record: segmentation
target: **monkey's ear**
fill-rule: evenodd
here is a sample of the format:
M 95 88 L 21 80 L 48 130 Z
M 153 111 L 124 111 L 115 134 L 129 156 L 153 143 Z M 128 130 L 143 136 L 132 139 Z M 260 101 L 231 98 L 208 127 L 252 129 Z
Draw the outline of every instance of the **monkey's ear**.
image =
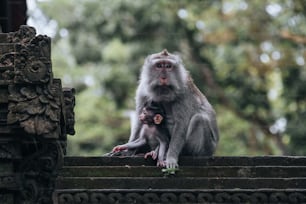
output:
M 161 124 L 162 120 L 163 120 L 163 116 L 159 114 L 156 114 L 153 119 L 154 119 L 154 122 L 156 125 Z

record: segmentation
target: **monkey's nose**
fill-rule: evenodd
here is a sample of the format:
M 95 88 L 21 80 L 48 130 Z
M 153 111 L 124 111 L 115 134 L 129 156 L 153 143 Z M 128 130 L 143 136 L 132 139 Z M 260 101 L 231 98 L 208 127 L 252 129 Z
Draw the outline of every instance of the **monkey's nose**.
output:
M 168 81 L 166 77 L 161 77 L 160 80 L 160 85 L 167 85 L 168 83 Z

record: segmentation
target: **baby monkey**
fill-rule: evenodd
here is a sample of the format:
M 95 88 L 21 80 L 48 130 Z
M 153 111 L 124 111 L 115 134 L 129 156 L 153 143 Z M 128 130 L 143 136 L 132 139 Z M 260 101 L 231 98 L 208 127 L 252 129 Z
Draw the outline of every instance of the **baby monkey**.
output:
M 170 135 L 166 126 L 165 115 L 163 108 L 156 103 L 152 102 L 149 104 L 146 103 L 139 116 L 139 119 L 142 125 L 139 137 L 136 140 L 128 142 L 128 143 L 114 147 L 112 151 L 113 153 L 122 151 L 123 150 L 131 150 L 137 148 L 143 147 L 145 145 L 149 145 L 150 151 L 146 153 L 144 157 L 146 158 L 150 156 L 155 160 L 157 159 L 157 166 L 165 167 L 165 161 L 166 153 L 168 148 Z

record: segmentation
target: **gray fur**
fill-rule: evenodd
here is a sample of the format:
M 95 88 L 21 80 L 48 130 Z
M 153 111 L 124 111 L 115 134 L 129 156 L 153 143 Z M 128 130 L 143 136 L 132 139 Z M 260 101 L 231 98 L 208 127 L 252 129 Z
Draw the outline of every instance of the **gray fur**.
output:
M 164 108 L 166 112 L 167 127 L 170 133 L 171 138 L 166 158 L 166 162 L 167 168 L 174 168 L 178 166 L 178 157 L 181 155 L 204 156 L 211 156 L 215 151 L 219 138 L 215 111 L 206 98 L 194 84 L 189 74 L 184 67 L 182 61 L 179 56 L 171 54 L 165 50 L 160 53 L 149 55 L 144 63 L 138 88 L 136 92 L 136 110 L 139 115 L 146 102 L 151 101 L 159 102 Z M 141 128 L 141 123 L 139 122 L 134 125 L 129 141 L 133 141 L 138 138 Z M 173 68 L 170 72 L 163 69 L 158 70 L 154 68 L 159 61 L 173 64 Z M 160 76 L 167 77 L 169 83 L 166 87 L 158 85 Z

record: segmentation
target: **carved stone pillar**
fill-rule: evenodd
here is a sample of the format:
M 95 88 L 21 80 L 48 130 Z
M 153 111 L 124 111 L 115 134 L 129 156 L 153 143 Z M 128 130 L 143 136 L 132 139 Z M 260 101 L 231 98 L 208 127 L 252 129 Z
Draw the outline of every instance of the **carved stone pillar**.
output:
M 36 32 L 34 28 L 27 26 L 21 26 L 17 32 L 0 34 L 0 197 L 1 203 L 52 203 L 51 197 L 54 189 L 54 183 L 58 170 L 62 165 L 66 148 L 67 134 L 74 134 L 74 90 L 66 88 L 62 90 L 61 80 L 53 78 L 52 68 L 50 55 L 51 53 L 51 40 L 48 36 L 40 35 L 36 36 Z

